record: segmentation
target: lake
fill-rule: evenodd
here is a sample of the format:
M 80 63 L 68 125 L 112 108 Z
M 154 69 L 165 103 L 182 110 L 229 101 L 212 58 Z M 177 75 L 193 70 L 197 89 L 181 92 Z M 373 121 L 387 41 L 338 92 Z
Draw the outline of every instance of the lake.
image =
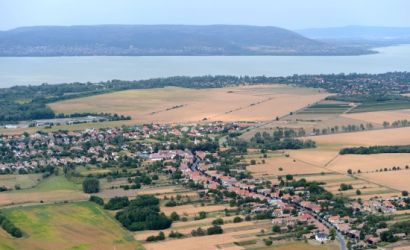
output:
M 85 82 L 89 81 L 94 82 L 115 79 L 132 80 L 181 75 L 193 76 L 202 75 L 254 75 L 283 76 L 295 74 L 342 73 L 356 72 L 361 73 L 382 73 L 390 71 L 410 71 L 410 44 L 390 47 L 378 48 L 379 54 L 356 56 L 158 56 L 136 57 L 125 56 L 113 57 L 102 56 L 80 57 L 0 57 L 0 87 L 6 87 L 17 85 L 38 84 L 42 83 Z

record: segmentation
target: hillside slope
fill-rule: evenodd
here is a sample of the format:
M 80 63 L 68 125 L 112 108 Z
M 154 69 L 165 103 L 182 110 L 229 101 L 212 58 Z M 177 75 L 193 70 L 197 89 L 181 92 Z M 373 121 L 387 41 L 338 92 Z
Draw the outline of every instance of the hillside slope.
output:
M 135 56 L 142 55 L 345 55 L 371 53 L 367 50 L 350 48 L 343 48 L 307 38 L 296 33 L 285 29 L 274 27 L 245 26 L 235 25 L 216 25 L 202 26 L 180 25 L 100 25 L 96 26 L 48 26 L 24 27 L 0 32 L 0 56 L 76 56 L 99 55 L 131 55 Z

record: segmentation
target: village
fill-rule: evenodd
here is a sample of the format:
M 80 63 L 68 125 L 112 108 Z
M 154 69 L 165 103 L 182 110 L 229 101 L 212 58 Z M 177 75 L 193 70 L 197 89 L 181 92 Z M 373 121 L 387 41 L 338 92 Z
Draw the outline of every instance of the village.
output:
M 391 232 L 385 222 L 397 211 L 410 209 L 410 199 L 406 197 L 383 198 L 376 196 L 368 200 L 337 197 L 322 187 L 325 183 L 311 181 L 288 174 L 278 175 L 276 181 L 253 177 L 240 160 L 242 154 L 229 148 L 229 143 L 218 143 L 247 129 L 251 124 L 212 122 L 205 124 L 173 125 L 148 124 L 137 126 L 102 129 L 88 129 L 81 131 L 38 132 L 33 134 L 11 135 L 3 135 L 0 140 L 1 163 L 0 174 L 16 174 L 43 173 L 44 179 L 62 167 L 66 175 L 70 170 L 75 172 L 76 167 L 91 165 L 101 168 L 111 167 L 115 164 L 136 167 L 142 164 L 159 164 L 160 172 L 164 173 L 179 184 L 207 194 L 220 194 L 224 203 L 240 207 L 245 214 L 271 220 L 272 230 L 280 234 L 292 233 L 299 240 L 312 240 L 321 244 L 338 239 L 341 249 L 361 249 L 378 246 L 382 242 L 407 239 L 406 232 Z M 20 188 L 11 186 L 1 186 L 2 192 Z M 227 169 L 222 166 L 228 160 L 234 160 Z M 125 185 L 126 190 L 140 187 Z M 129 172 L 127 176 L 134 177 L 135 173 Z

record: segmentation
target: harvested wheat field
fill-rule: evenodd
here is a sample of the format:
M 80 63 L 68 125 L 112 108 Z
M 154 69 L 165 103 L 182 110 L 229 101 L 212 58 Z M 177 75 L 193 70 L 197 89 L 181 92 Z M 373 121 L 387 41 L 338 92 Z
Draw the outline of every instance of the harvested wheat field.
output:
M 181 215 L 195 215 L 200 212 L 202 211 L 207 212 L 212 212 L 221 211 L 226 208 L 230 209 L 228 205 L 211 205 L 207 206 L 195 205 L 188 204 L 190 205 L 184 205 L 173 207 L 161 207 L 161 211 L 168 215 L 175 211 L 176 212 Z
M 256 85 L 252 86 L 206 89 L 192 89 L 172 87 L 143 90 L 130 90 L 52 103 L 50 106 L 55 112 L 62 113 L 89 112 L 105 112 L 122 114 L 131 116 L 134 121 L 145 122 L 174 123 L 179 122 L 198 122 L 205 118 L 209 120 L 236 121 L 260 121 L 273 119 L 277 116 L 282 116 L 322 99 L 329 95 L 312 89 L 291 87 L 287 85 Z
M 253 240 L 257 238 L 255 235 L 261 231 L 257 229 L 252 229 L 254 230 L 249 230 L 236 232 L 226 233 L 219 235 L 214 235 L 198 237 L 192 237 L 175 240 L 170 240 L 156 243 L 144 244 L 145 250 L 168 250 L 172 249 L 185 250 L 201 250 L 206 249 L 215 250 L 220 249 L 239 250 L 244 248 L 234 245 L 233 242 L 238 241 Z M 227 247 L 222 247 L 219 245 L 227 245 Z
M 384 111 L 372 112 L 368 112 L 358 113 L 346 114 L 340 115 L 343 117 L 360 120 L 367 122 L 374 123 L 382 124 L 385 121 L 390 122 L 390 123 L 397 120 L 410 119 L 410 109 L 407 109 L 403 110 Z
M 347 170 L 350 169 L 354 172 L 361 171 L 362 173 L 371 172 L 378 170 L 382 168 L 386 168 L 390 169 L 393 167 L 399 167 L 403 170 L 407 164 L 410 166 L 410 154 L 403 153 L 401 154 L 383 154 L 361 155 L 340 155 L 327 166 L 329 169 L 343 173 L 346 173 Z
M 216 218 L 208 218 L 210 219 L 197 220 L 186 222 L 181 222 L 174 225 L 174 223 L 170 229 L 161 230 L 165 235 L 169 235 L 170 231 L 176 231 L 183 234 L 187 236 L 191 236 L 191 231 L 200 227 L 205 230 L 212 226 L 212 222 Z M 221 225 L 225 233 L 240 231 L 248 230 L 261 229 L 265 229 L 269 230 L 271 226 L 270 220 L 263 220 L 258 222 L 252 221 L 246 221 L 238 223 L 230 223 Z M 153 230 L 145 230 L 147 231 L 142 231 L 135 234 L 135 239 L 142 241 L 146 240 L 146 238 L 152 235 L 157 235 L 159 231 Z
M 41 192 L 12 192 L 0 193 L 0 206 L 15 204 L 38 203 L 42 201 L 46 203 L 57 202 L 70 201 L 87 200 L 89 196 L 81 192 L 70 190 L 55 190 L 57 191 Z
M 185 195 L 185 192 L 189 192 L 189 190 L 182 189 L 174 186 L 167 186 L 165 187 L 151 187 L 139 189 L 126 190 L 122 189 L 105 189 L 101 191 L 98 195 L 103 198 L 109 199 L 118 196 L 123 196 L 134 197 L 138 195 L 144 195 L 142 194 L 151 195 L 167 195 L 169 196 L 176 195 L 177 192 L 182 191 L 181 195 Z
M 330 147 L 339 148 L 353 146 L 363 146 L 386 145 L 404 145 L 409 144 L 410 140 L 410 127 L 404 127 L 406 128 L 388 129 L 377 130 L 358 132 L 344 133 L 335 134 L 307 137 L 317 142 L 318 146 L 322 148 Z
M 335 158 L 338 154 L 338 150 L 323 148 L 315 148 L 313 149 L 289 150 L 286 151 L 286 154 L 288 154 L 290 158 L 294 159 L 301 162 L 304 162 L 311 165 L 316 166 L 324 167 L 325 166 Z
M 271 158 L 265 158 L 265 164 L 258 161 L 258 164 L 248 166 L 247 168 L 252 174 L 256 176 L 271 175 L 285 175 L 290 174 L 294 175 L 298 174 L 308 174 L 315 173 L 328 172 L 328 170 L 323 168 L 318 167 L 308 163 L 301 161 L 282 155 L 278 155 Z
M 410 191 L 410 170 L 401 170 L 399 171 L 392 171 L 382 172 L 363 174 L 359 174 L 360 178 L 362 178 L 378 184 L 382 185 L 401 191 L 403 190 Z
M 147 250 L 150 249 L 185 249 L 190 250 L 201 249 L 243 249 L 243 248 L 234 244 L 236 242 L 242 242 L 250 240 L 258 240 L 257 234 L 263 229 L 268 232 L 272 225 L 269 220 L 264 220 L 262 221 L 253 221 L 237 223 L 233 223 L 222 225 L 224 233 L 220 235 L 214 235 L 198 237 L 191 237 L 173 240 L 167 240 L 163 242 L 143 244 Z M 192 227 L 190 228 L 178 229 L 179 232 L 190 235 L 188 234 L 197 227 Z M 157 235 L 157 231 L 153 233 Z M 198 240 L 200 240 L 200 244 L 198 244 Z
M 329 184 L 331 183 L 348 182 L 354 181 L 355 179 L 349 176 L 340 174 L 338 173 L 333 173 L 329 174 L 322 174 L 299 176 L 300 178 L 304 178 L 308 181 L 312 181 L 323 182 Z

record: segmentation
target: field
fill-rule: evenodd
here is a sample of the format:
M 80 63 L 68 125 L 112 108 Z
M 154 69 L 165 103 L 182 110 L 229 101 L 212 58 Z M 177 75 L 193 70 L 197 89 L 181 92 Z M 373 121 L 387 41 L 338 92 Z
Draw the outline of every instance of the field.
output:
M 349 103 L 341 102 L 321 101 L 323 102 L 316 103 L 307 107 L 300 111 L 296 113 L 299 114 L 316 114 L 314 115 L 323 114 L 341 114 L 346 112 L 353 108 L 355 106 L 350 105 Z
M 16 186 L 16 185 L 23 189 L 31 188 L 37 185 L 41 182 L 42 178 L 42 174 L 30 174 L 22 175 L 14 174 L 12 175 L 0 175 L 0 185 L 3 186 L 3 185 L 8 188 L 13 190 Z
M 401 145 L 410 143 L 410 128 L 399 128 L 397 129 L 389 129 L 347 133 L 344 133 L 307 137 L 317 142 L 317 148 L 297 150 L 286 150 L 283 152 L 273 153 L 269 153 L 266 158 L 250 153 L 247 160 L 249 163 L 250 159 L 256 159 L 256 164 L 247 167 L 255 176 L 273 180 L 277 180 L 277 176 L 283 176 L 287 174 L 297 175 L 300 178 L 305 178 L 312 181 L 321 181 L 326 183 L 325 188 L 337 195 L 341 193 L 347 196 L 356 196 L 356 190 L 360 189 L 362 193 L 362 197 L 366 199 L 376 195 L 386 195 L 395 196 L 399 194 L 401 190 L 410 190 L 410 186 L 407 181 L 409 177 L 410 170 L 405 170 L 406 166 L 410 165 L 410 154 L 385 154 L 363 155 L 339 155 L 339 150 L 344 147 L 359 146 L 384 145 Z M 351 184 L 354 189 L 341 192 L 338 190 L 341 183 Z M 355 173 L 357 178 L 353 178 L 347 175 L 349 168 Z M 401 167 L 400 171 L 393 171 L 392 167 Z M 383 173 L 375 173 L 375 171 L 383 168 Z M 363 173 L 359 175 L 356 174 L 359 170 Z M 389 171 L 384 172 L 385 168 Z
M 399 167 L 404 170 L 406 165 L 410 165 L 410 155 L 404 153 L 402 154 L 385 154 L 363 155 L 341 155 L 339 156 L 327 166 L 329 169 L 341 172 L 345 171 L 347 166 L 354 172 L 356 172 L 359 170 L 363 173 L 376 171 L 382 168 L 386 168 L 390 169 L 393 167 Z
M 348 114 L 343 114 L 342 117 L 350 118 L 353 119 L 362 120 L 368 122 L 381 124 L 385 121 L 390 122 L 390 123 L 397 120 L 410 119 L 410 110 L 408 109 L 404 109 L 402 110 L 383 111 L 373 112 L 354 113 Z
M 273 153 L 267 155 L 267 158 L 257 158 L 253 155 L 248 156 L 248 163 L 251 159 L 255 159 L 257 164 L 246 167 L 255 177 L 260 177 L 274 175 L 276 176 L 290 174 L 295 175 L 299 175 L 315 173 L 328 172 L 326 169 L 321 168 L 309 163 L 305 162 L 289 157 L 282 153 Z M 263 159 L 265 163 L 262 162 Z
M 361 174 L 360 177 L 364 179 L 367 179 L 373 182 L 379 183 L 396 189 L 397 190 L 401 191 L 402 190 L 410 191 L 410 183 L 409 185 L 410 172 L 409 170 L 405 170 L 403 171 L 391 171 L 387 172 L 371 173 Z
M 80 202 L 71 204 L 38 206 L 9 209 L 3 211 L 16 225 L 22 229 L 25 234 L 22 239 L 13 239 L 7 236 L 0 234 L 0 249 L 82 249 L 105 249 L 109 250 L 114 249 L 137 249 L 138 244 L 128 232 L 124 231 L 118 223 L 95 204 L 88 202 Z
M 374 102 L 369 102 L 363 103 L 359 105 L 355 108 L 350 111 L 350 113 L 369 112 L 375 111 L 392 110 L 405 109 L 409 109 L 410 107 L 410 102 L 407 100 L 394 100 L 394 101 Z
M 131 116 L 136 122 L 156 122 L 165 123 L 188 122 L 196 122 L 204 120 L 239 121 L 262 121 L 271 120 L 278 116 L 283 116 L 293 111 L 320 100 L 328 95 L 324 93 L 320 93 L 316 90 L 303 88 L 298 88 L 285 85 L 258 85 L 256 86 L 249 86 L 209 89 L 191 89 L 171 87 L 145 90 L 131 90 L 64 101 L 50 104 L 51 108 L 58 113 L 91 112 L 106 112 L 117 113 Z
M 286 243 L 276 246 L 261 248 L 258 249 L 263 250 L 335 250 L 340 248 L 335 244 L 329 244 L 321 245 L 317 243 L 315 244 L 309 244 L 298 242 L 289 242 L 291 243 Z
M 410 127 L 405 127 L 407 128 L 402 128 L 382 130 L 364 131 L 362 132 L 344 133 L 310 137 L 310 138 L 314 140 L 321 146 L 335 146 L 339 148 L 343 147 L 354 146 L 363 146 L 386 145 L 407 145 L 410 141 Z
M 7 205 L 17 204 L 36 203 L 43 202 L 47 203 L 52 202 L 57 202 L 79 200 L 85 200 L 88 196 L 83 193 L 81 189 L 80 185 L 73 183 L 69 181 L 63 176 L 52 176 L 43 180 L 36 186 L 32 188 L 13 191 L 5 192 L 0 193 L 0 206 Z

